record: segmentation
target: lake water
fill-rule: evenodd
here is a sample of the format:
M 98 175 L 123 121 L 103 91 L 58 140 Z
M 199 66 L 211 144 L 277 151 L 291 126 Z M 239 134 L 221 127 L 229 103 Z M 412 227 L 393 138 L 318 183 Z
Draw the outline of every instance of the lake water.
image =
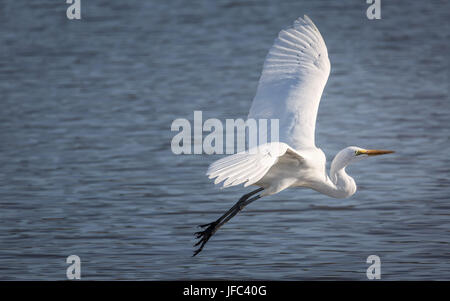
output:
M 322 279 L 366 280 L 367 256 L 374 254 L 381 258 L 381 277 L 385 280 L 450 279 L 450 174 L 449 31 L 450 9 L 447 1 L 382 1 L 382 19 L 369 21 L 365 13 L 368 6 L 364 1 L 161 1 L 82 1 L 82 21 L 68 21 L 65 1 L 0 1 L 0 280 L 66 280 L 66 257 L 75 253 L 82 261 L 82 280 L 134 279 L 138 280 L 223 279 L 311 280 Z M 332 70 L 320 105 L 316 131 L 316 144 L 323 149 L 329 162 L 336 152 L 349 145 L 396 150 L 394 155 L 371 158 L 353 165 L 348 170 L 358 185 L 358 192 L 349 199 L 336 200 L 307 189 L 292 189 L 254 202 L 216 233 L 199 256 L 191 258 L 197 225 L 213 221 L 235 203 L 249 188 L 217 189 L 205 175 L 208 165 L 221 155 L 174 155 L 171 151 L 171 122 L 177 118 L 193 119 L 193 111 L 202 109 L 204 118 L 246 118 L 257 84 L 265 56 L 278 32 L 304 14 L 309 15 L 319 28 L 327 44 Z

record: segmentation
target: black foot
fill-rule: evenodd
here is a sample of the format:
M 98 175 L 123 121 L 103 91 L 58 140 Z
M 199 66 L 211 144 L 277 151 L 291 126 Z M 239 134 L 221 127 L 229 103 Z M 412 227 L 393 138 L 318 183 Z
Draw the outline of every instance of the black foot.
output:
M 200 231 L 195 233 L 197 239 L 199 239 L 199 241 L 193 246 L 197 246 L 200 245 L 200 247 L 195 251 L 194 252 L 193 256 L 195 256 L 202 251 L 202 250 L 204 246 L 210 238 L 216 231 L 217 230 L 216 226 L 218 225 L 218 221 L 202 225 L 199 226 L 202 228 L 208 227 L 203 231 Z

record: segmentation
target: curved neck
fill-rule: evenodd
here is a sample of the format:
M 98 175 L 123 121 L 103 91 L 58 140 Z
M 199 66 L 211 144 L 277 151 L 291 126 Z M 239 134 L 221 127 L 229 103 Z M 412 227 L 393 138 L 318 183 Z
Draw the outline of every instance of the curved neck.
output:
M 352 195 L 356 192 L 356 185 L 354 179 L 347 174 L 345 170 L 346 167 L 350 162 L 346 160 L 342 160 L 342 158 L 338 156 L 340 154 L 336 155 L 331 164 L 330 170 L 329 177 L 327 175 L 327 189 L 323 192 L 330 196 L 337 198 L 344 198 L 348 197 Z

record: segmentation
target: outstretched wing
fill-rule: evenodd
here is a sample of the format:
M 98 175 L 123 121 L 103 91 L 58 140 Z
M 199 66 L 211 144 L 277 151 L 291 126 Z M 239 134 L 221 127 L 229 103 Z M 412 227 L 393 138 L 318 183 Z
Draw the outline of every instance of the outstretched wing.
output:
M 286 144 L 284 143 L 273 142 L 258 146 L 247 151 L 238 153 L 224 158 L 214 162 L 209 166 L 207 173 L 210 179 L 215 178 L 214 184 L 217 184 L 225 180 L 223 186 L 224 188 L 237 185 L 244 183 L 244 187 L 254 184 L 260 180 L 274 164 L 276 164 L 281 156 L 290 156 L 302 162 L 303 158 L 298 153 Z
M 279 119 L 279 140 L 298 150 L 315 147 L 314 137 L 317 112 L 321 96 L 330 72 L 330 64 L 325 43 L 319 31 L 312 21 L 305 14 L 304 19 L 300 18 L 296 20 L 292 26 L 280 32 L 266 58 L 255 97 L 250 110 L 248 118 L 261 119 Z

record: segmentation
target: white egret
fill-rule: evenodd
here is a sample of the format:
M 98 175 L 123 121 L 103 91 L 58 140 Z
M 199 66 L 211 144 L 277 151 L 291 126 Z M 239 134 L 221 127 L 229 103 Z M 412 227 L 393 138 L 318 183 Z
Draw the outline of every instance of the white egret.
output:
M 290 28 L 281 30 L 266 58 L 255 97 L 251 106 L 248 118 L 259 119 L 279 119 L 279 142 L 273 142 L 258 146 L 258 152 L 250 150 L 226 157 L 211 164 L 207 172 L 208 178 L 216 178 L 215 184 L 225 181 L 223 186 L 227 187 L 242 184 L 246 187 L 250 185 L 260 186 L 259 188 L 241 197 L 237 203 L 216 221 L 200 226 L 206 230 L 195 233 L 199 241 L 194 245 L 199 247 L 194 253 L 195 257 L 213 234 L 248 204 L 262 197 L 274 194 L 291 187 L 308 187 L 334 198 L 347 198 L 356 192 L 356 183 L 345 171 L 346 165 L 370 156 L 392 153 L 394 151 L 380 150 L 369 150 L 353 146 L 341 150 L 332 161 L 329 176 L 326 172 L 326 158 L 322 150 L 315 146 L 315 125 L 319 102 L 330 72 L 330 64 L 326 46 L 320 32 L 311 20 L 305 15 L 303 19 L 299 17 Z

